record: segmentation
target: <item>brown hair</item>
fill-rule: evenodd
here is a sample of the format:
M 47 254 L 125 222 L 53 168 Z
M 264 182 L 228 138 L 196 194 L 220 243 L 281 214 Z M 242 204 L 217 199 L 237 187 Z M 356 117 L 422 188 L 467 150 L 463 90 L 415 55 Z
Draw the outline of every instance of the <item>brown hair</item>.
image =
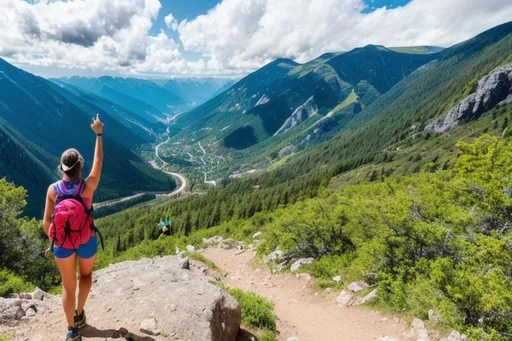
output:
M 60 166 L 59 164 L 59 169 L 62 173 L 67 175 L 71 180 L 77 180 L 81 179 L 82 173 L 82 169 L 84 165 L 84 160 L 80 153 L 75 149 L 69 149 L 64 151 L 61 157 Z M 65 172 L 64 168 L 68 169 Z

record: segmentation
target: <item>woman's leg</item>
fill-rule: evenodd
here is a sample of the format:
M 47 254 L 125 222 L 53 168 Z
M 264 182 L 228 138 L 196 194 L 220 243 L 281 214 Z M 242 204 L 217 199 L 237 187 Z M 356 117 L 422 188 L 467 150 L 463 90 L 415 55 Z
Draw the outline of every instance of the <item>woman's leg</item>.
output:
M 80 270 L 79 287 L 79 292 L 77 309 L 77 313 L 80 314 L 84 307 L 91 288 L 92 282 L 92 272 L 93 268 L 96 258 L 96 254 L 90 258 L 84 258 L 78 257 L 79 266 Z
M 59 258 L 55 257 L 56 263 L 62 278 L 62 300 L 63 308 L 65 313 L 68 326 L 74 326 L 74 315 L 76 299 L 76 256 L 74 252 L 72 255 L 65 258 Z

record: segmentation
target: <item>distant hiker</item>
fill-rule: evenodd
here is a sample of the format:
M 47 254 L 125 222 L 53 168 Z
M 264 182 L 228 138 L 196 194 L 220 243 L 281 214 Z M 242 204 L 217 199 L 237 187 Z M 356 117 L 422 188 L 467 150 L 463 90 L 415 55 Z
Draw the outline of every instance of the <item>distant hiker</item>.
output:
M 156 235 L 154 235 L 153 239 L 155 239 L 163 235 L 171 235 L 171 222 L 170 218 L 165 219 L 167 220 L 161 220 L 156 229 Z
M 90 126 L 96 135 L 95 153 L 91 173 L 84 181 L 81 173 L 85 162 L 77 149 L 68 149 L 62 154 L 59 167 L 62 174 L 62 180 L 50 185 L 47 193 L 43 224 L 44 230 L 50 239 L 51 245 L 46 254 L 53 250 L 56 262 L 62 278 L 62 302 L 68 326 L 68 332 L 65 341 L 82 341 L 79 329 L 86 325 L 86 317 L 84 307 L 92 285 L 92 271 L 98 248 L 97 234 L 102 238 L 94 226 L 92 212 L 92 205 L 94 194 L 99 185 L 103 162 L 103 124 L 97 115 Z M 76 274 L 76 264 L 78 259 L 79 269 L 79 284 L 78 305 L 75 300 L 77 283 Z

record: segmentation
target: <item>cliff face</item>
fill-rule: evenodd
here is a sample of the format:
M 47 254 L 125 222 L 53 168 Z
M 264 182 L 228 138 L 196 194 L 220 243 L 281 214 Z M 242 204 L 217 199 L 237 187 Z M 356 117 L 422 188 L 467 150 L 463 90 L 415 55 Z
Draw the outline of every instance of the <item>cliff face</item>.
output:
M 86 307 L 88 318 L 88 326 L 83 329 L 83 337 L 98 337 L 105 340 L 115 337 L 122 337 L 133 340 L 190 340 L 213 341 L 235 341 L 240 327 L 241 315 L 240 307 L 234 298 L 213 284 L 214 278 L 207 276 L 208 269 L 204 264 L 177 257 L 159 257 L 152 259 L 146 259 L 115 264 L 94 273 L 93 289 Z M 0 333 L 13 335 L 12 340 L 49 341 L 62 340 L 66 327 L 59 298 L 48 294 L 38 295 L 29 294 L 6 299 L 0 298 Z
M 284 123 L 274 135 L 275 136 L 281 133 L 283 133 L 293 128 L 306 120 L 310 117 L 318 113 L 318 108 L 316 104 L 313 95 L 303 104 L 296 109 Z
M 449 111 L 447 115 L 432 122 L 424 130 L 438 132 L 446 132 L 451 130 L 472 120 L 478 119 L 481 115 L 499 105 L 504 105 L 512 103 L 512 64 L 508 64 L 494 70 L 479 81 L 475 92 L 471 94 Z

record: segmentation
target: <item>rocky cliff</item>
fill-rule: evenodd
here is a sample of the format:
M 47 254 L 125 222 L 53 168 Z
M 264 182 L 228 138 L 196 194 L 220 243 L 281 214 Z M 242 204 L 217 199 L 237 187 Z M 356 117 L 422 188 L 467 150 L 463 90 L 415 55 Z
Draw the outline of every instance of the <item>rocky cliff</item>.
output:
M 449 111 L 447 115 L 436 120 L 427 125 L 424 130 L 438 132 L 446 132 L 475 119 L 479 118 L 481 115 L 497 106 L 504 105 L 512 103 L 512 64 L 508 64 L 494 70 L 479 81 L 475 92 L 471 94 Z
M 96 272 L 93 287 L 86 308 L 89 323 L 83 330 L 82 336 L 97 338 L 101 340 L 123 337 L 128 340 L 144 340 L 235 341 L 240 327 L 241 313 L 238 303 L 222 289 L 213 284 L 214 278 L 207 275 L 208 269 L 204 264 L 177 257 L 158 257 L 153 259 L 146 259 L 115 264 Z M 16 295 L 8 299 L 0 298 L 0 335 L 10 335 L 12 341 L 57 341 L 64 338 L 66 326 L 59 297 L 37 291 L 33 294 Z
M 290 116 L 279 129 L 274 135 L 275 136 L 281 133 L 283 133 L 293 128 L 318 112 L 318 108 L 316 104 L 313 95 L 303 104 L 298 107 Z

